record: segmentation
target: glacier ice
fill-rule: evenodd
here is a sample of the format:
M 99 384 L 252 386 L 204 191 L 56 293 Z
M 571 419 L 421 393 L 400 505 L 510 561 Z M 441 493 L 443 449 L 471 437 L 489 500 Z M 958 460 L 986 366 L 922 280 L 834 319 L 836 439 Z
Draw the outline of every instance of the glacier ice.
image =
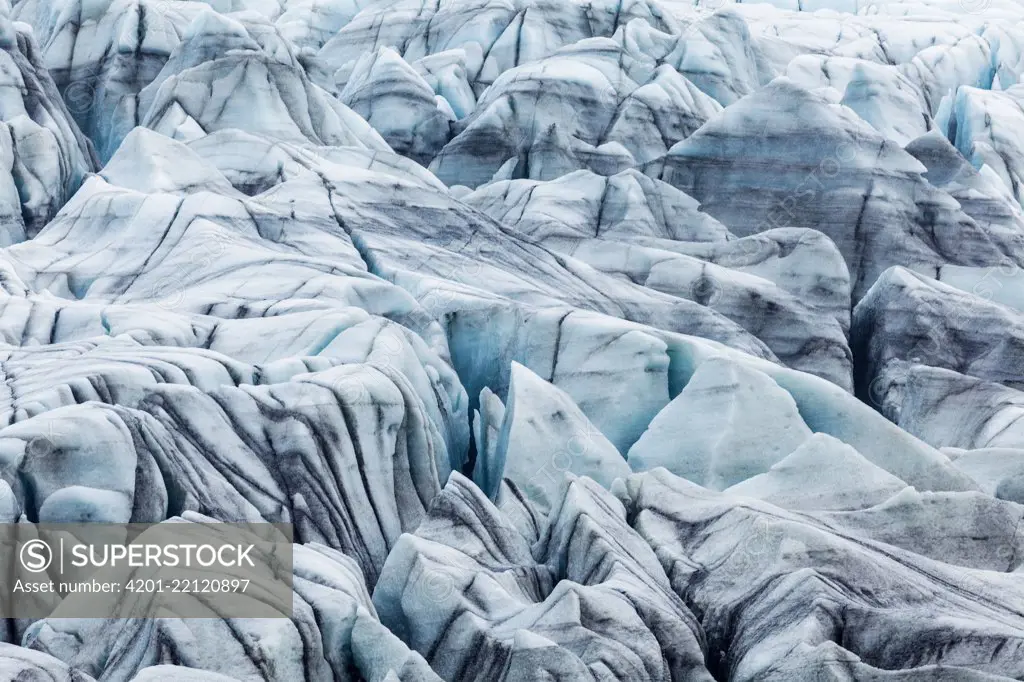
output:
M 373 682 L 456 680 L 996 680 L 1024 678 L 1024 345 L 1024 197 L 1024 9 L 1012 0 L 793 1 L 557 0 L 14 0 L 0 9 L 0 523 L 271 521 L 294 527 L 293 616 L 281 619 L 71 619 L 58 596 L 44 619 L 0 619 L 0 680 L 366 680 Z
M 728 493 L 761 499 L 787 509 L 832 510 L 843 511 L 867 508 L 883 503 L 907 486 L 904 482 L 866 459 L 851 447 L 826 434 L 819 433 L 809 437 L 790 453 L 772 465 L 768 471 L 746 479 L 726 489 Z
M 7 643 L 0 643 L 0 674 L 7 679 L 40 679 L 67 680 L 71 682 L 93 682 L 93 678 L 79 670 L 69 666 L 58 659 L 40 652 Z M 155 676 L 151 679 L 160 679 Z
M 551 56 L 503 71 L 477 100 L 474 112 L 459 124 L 460 131 L 436 156 L 430 166 L 445 183 L 476 187 L 490 180 L 504 163 L 513 162 L 512 177 L 549 180 L 581 167 L 607 174 L 646 163 L 663 156 L 674 143 L 690 135 L 722 107 L 667 63 L 656 68 L 610 39 L 593 38 L 561 49 Z
M 631 467 L 639 471 L 660 467 L 714 490 L 722 490 L 764 472 L 802 445 L 812 433 L 802 420 L 794 399 L 763 372 L 727 361 L 712 358 L 699 366 L 683 390 L 654 418 L 646 431 L 630 449 L 627 456 Z
M 37 234 L 75 192 L 88 174 L 95 171 L 98 163 L 91 142 L 79 131 L 50 74 L 44 65 L 32 30 L 23 24 L 12 23 L 7 16 L 0 19 L 0 119 L 2 123 L 0 134 L 0 214 L 5 225 L 0 233 L 0 244 L 6 246 Z
M 906 375 L 906 364 L 911 363 L 951 370 L 980 379 L 1002 383 L 1011 388 L 1021 388 L 1022 384 L 1015 380 L 1014 368 L 1020 361 L 1016 359 L 1021 346 L 1022 320 L 1019 312 L 979 295 L 901 268 L 894 268 L 883 274 L 854 310 L 852 333 L 858 353 L 863 359 L 861 383 L 863 390 L 885 400 Z
M 743 255 L 759 250 L 755 241 L 737 242 L 724 228 L 704 214 L 690 197 L 631 169 L 607 178 L 581 170 L 546 183 L 525 180 L 493 182 L 461 199 L 546 244 L 603 272 L 633 283 L 703 305 L 733 321 L 758 338 L 785 364 L 826 378 L 845 387 L 852 387 L 849 351 L 842 320 L 832 321 L 833 305 L 807 305 L 793 294 L 805 294 L 804 290 L 788 291 L 766 271 L 723 267 L 712 258 L 713 249 L 734 246 Z M 844 311 L 849 307 L 849 294 L 841 289 L 837 293 Z M 727 257 L 720 259 L 726 267 L 735 262 Z
M 539 377 L 521 364 L 512 362 L 506 405 L 497 409 L 484 407 L 484 399 L 481 404 L 485 414 L 501 411 L 501 420 L 493 426 L 494 433 L 487 439 L 488 447 L 477 455 L 477 482 L 485 493 L 494 498 L 498 493 L 503 479 L 515 485 L 543 514 L 551 510 L 567 477 L 586 476 L 607 488 L 618 478 L 623 478 L 631 472 L 623 457 L 611 442 L 596 429 L 567 394 Z M 491 425 L 483 423 L 478 433 Z
M 632 478 L 620 495 L 637 532 L 654 547 L 671 582 L 702 614 L 710 652 L 718 652 L 709 664 L 722 675 L 734 680 L 795 679 L 839 669 L 854 679 L 879 679 L 884 671 L 903 670 L 902 679 L 970 679 L 1011 678 L 1020 674 L 1020 658 L 1015 654 L 1023 635 L 1016 574 L 956 567 L 912 553 L 894 551 L 892 546 L 813 518 L 749 499 L 739 502 L 728 495 L 707 490 L 658 469 Z M 980 651 L 985 651 L 983 665 L 974 664 Z
M 383 623 L 408 640 L 447 679 L 485 679 L 528 680 L 544 674 L 577 679 L 605 675 L 626 679 L 713 679 L 704 665 L 705 646 L 696 617 L 672 589 L 653 552 L 627 524 L 622 504 L 587 477 L 571 482 L 555 500 L 548 532 L 532 549 L 507 516 L 466 479 L 455 472 L 424 522 L 415 533 L 405 535 L 389 557 L 372 598 Z M 467 639 L 478 643 L 471 657 L 461 648 Z
M 380 48 L 376 53 L 368 54 L 355 63 L 339 94 L 339 99 L 364 118 L 385 140 L 394 151 L 421 163 L 428 163 L 448 141 L 451 123 L 456 117 L 450 105 L 440 95 L 436 95 L 428 83 L 392 49 Z
M 700 130 L 674 146 L 666 156 L 654 164 L 660 178 L 698 198 L 705 210 L 728 226 L 731 231 L 743 236 L 773 227 L 806 227 L 820 230 L 833 239 L 849 265 L 854 298 L 859 299 L 889 266 L 932 267 L 945 263 L 982 266 L 999 264 L 1013 257 L 1000 249 L 987 228 L 964 214 L 956 201 L 924 180 L 925 167 L 892 140 L 886 138 L 848 108 L 821 91 L 811 91 L 784 76 L 722 111 Z M 766 163 L 774 167 L 773 173 L 762 173 Z M 805 138 L 809 144 L 794 144 L 794 138 Z
M 952 104 L 948 127 L 955 131 L 951 139 L 961 153 L 977 168 L 988 166 L 1019 203 L 1024 197 L 1020 191 L 1021 167 L 1021 156 L 1024 151 L 1024 142 L 1019 135 L 1019 125 L 1024 114 L 1021 110 L 1022 88 L 1016 85 L 1002 91 L 994 92 L 965 85 L 957 88 Z M 993 118 L 1005 120 L 1005 124 L 997 127 L 992 125 Z

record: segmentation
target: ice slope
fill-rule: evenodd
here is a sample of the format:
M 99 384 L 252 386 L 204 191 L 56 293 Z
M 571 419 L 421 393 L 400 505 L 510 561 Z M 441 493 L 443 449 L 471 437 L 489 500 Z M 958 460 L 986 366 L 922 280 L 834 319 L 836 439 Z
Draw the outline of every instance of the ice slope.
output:
M 45 67 L 31 29 L 23 24 L 12 23 L 7 16 L 0 18 L 0 178 L 0 214 L 3 224 L 0 234 L 0 245 L 6 246 L 37 234 L 75 192 L 88 174 L 96 169 L 97 162 L 91 144 L 75 125 L 50 74 Z
M 624 458 L 610 441 L 599 432 L 567 394 L 539 377 L 522 365 L 513 362 L 507 400 L 501 411 L 502 420 L 494 425 L 493 445 L 477 453 L 477 482 L 483 491 L 493 498 L 498 496 L 502 479 L 508 481 L 524 494 L 539 512 L 547 513 L 555 506 L 566 473 L 572 476 L 586 476 L 608 488 L 614 480 L 628 475 L 630 470 Z M 477 431 L 493 426 L 483 422 Z
M 0 620 L 0 679 L 140 680 L 639 680 L 997 680 L 1023 677 L 1024 435 L 1018 344 L 1024 235 L 1018 180 L 1024 10 L 1010 0 L 866 3 L 843 0 L 731 4 L 648 0 L 377 0 L 17 0 L 0 8 L 0 202 L 0 522 L 260 520 L 293 523 L 296 536 L 292 619 L 75 620 L 58 605 L 40 621 Z
M 656 65 L 609 39 L 593 38 L 561 49 L 552 56 L 504 71 L 478 99 L 474 113 L 459 123 L 460 130 L 431 163 L 431 168 L 444 183 L 476 187 L 489 181 L 506 163 L 515 165 L 507 171 L 514 178 L 550 180 L 582 167 L 606 174 L 643 164 L 664 154 L 673 144 L 687 137 L 722 107 L 670 65 Z
M 629 451 L 628 458 L 632 468 L 639 471 L 660 467 L 712 489 L 721 490 L 762 473 L 803 444 L 812 434 L 801 418 L 794 399 L 766 375 L 754 369 L 713 358 L 700 365 L 683 390 L 653 419 L 645 432 Z
M 1024 502 L 1024 488 L 1021 484 L 1024 480 L 1024 454 L 1019 449 L 1007 448 L 983 448 L 974 450 L 947 451 L 954 460 L 955 465 L 980 483 L 984 492 L 999 499 L 1005 499 L 1019 503 Z
M 905 483 L 878 466 L 871 463 L 854 449 L 825 434 L 816 434 L 805 439 L 796 449 L 774 464 L 765 472 L 742 481 L 726 489 L 727 493 L 761 499 L 787 509 L 848 511 L 869 508 L 881 504 L 906 487 Z
M 887 138 L 903 145 L 927 133 L 934 125 L 927 102 L 919 84 L 907 77 L 898 66 L 850 57 L 813 55 L 801 55 L 788 63 L 786 75 L 807 89 L 832 88 L 842 95 L 841 103 L 849 107 L 862 119 Z
M 391 48 L 381 48 L 376 52 L 365 56 L 356 62 L 344 83 L 339 98 L 381 133 L 391 149 L 424 165 L 430 162 L 449 140 L 451 124 L 456 116 L 450 105 L 440 95 L 436 95 L 428 83 Z
M 854 299 L 859 299 L 888 266 L 934 267 L 946 263 L 977 266 L 996 265 L 1008 258 L 1016 262 L 1016 253 L 1003 251 L 986 228 L 966 215 L 955 200 L 923 179 L 926 168 L 892 141 L 884 137 L 846 107 L 783 76 L 725 110 L 696 133 L 673 147 L 656 168 L 659 177 L 698 199 L 705 210 L 743 237 L 772 227 L 795 226 L 818 229 L 833 239 L 849 265 Z
M 951 370 L 921 365 L 909 365 L 893 384 L 893 399 L 882 404 L 893 420 L 903 428 L 937 447 L 951 447 L 971 450 L 995 447 L 1017 447 L 1024 442 L 1024 433 L 1017 424 L 1020 407 L 1024 398 L 1019 391 L 997 383 L 984 381 Z M 879 381 L 875 390 L 878 397 L 884 400 L 887 395 L 884 382 Z
M 1000 179 L 1019 203 L 1022 199 L 1020 184 L 1024 143 L 1019 134 L 1019 125 L 1024 114 L 1021 110 L 1021 103 L 1024 98 L 1024 88 L 1014 85 L 1005 90 L 994 92 L 966 86 L 958 87 L 952 101 L 948 131 L 953 133 L 950 138 L 964 156 L 976 167 L 989 167 L 996 177 Z M 999 125 L 993 125 L 995 120 L 1001 121 Z
M 874 392 L 876 397 L 886 395 L 905 374 L 907 363 L 923 364 L 1006 385 L 1011 388 L 1021 388 L 1016 369 L 1019 363 L 1023 319 L 1018 311 L 990 300 L 978 292 L 971 293 L 901 268 L 893 268 L 883 275 L 854 310 L 852 334 L 858 356 L 862 358 L 862 375 L 858 377 L 860 389 L 864 394 Z
M 542 676 L 582 679 L 604 676 L 636 680 L 713 680 L 705 666 L 705 646 L 697 619 L 674 591 L 650 547 L 628 526 L 622 504 L 589 478 L 573 482 L 555 500 L 549 531 L 532 549 L 503 512 L 492 505 L 472 483 L 454 473 L 426 520 L 413 534 L 406 534 L 391 555 L 372 598 L 383 623 L 410 642 L 447 679 L 529 680 Z M 466 641 L 475 641 L 474 651 L 465 651 Z
M 845 311 L 849 308 L 849 288 L 838 282 L 833 297 L 824 288 L 820 249 L 799 248 L 809 235 L 799 235 L 793 258 L 807 258 L 808 280 L 814 284 L 793 286 L 767 268 L 750 267 L 758 262 L 756 240 L 729 241 L 732 236 L 717 223 L 698 211 L 696 201 L 667 185 L 631 169 L 606 178 L 587 171 L 578 171 L 549 182 L 527 180 L 497 181 L 461 198 L 468 203 L 548 246 L 573 256 L 601 271 L 669 295 L 698 302 L 734 321 L 762 340 L 787 365 L 825 377 L 842 386 L 850 386 L 850 359 L 845 336 Z M 725 266 L 731 266 L 746 254 L 754 263 L 736 263 L 736 267 L 722 267 L 716 261 L 715 250 L 737 251 L 732 258 L 717 258 Z M 839 320 L 829 319 L 842 309 Z M 811 297 L 810 307 L 801 298 Z M 839 259 L 833 256 L 833 268 Z
M 654 547 L 671 583 L 701 614 L 710 652 L 720 652 L 710 660 L 711 668 L 729 679 L 788 680 L 840 670 L 853 679 L 876 679 L 889 671 L 903 671 L 897 679 L 1005 679 L 1021 675 L 1018 651 L 1022 635 L 1020 584 L 1015 575 L 955 567 L 918 555 L 762 502 L 736 499 L 707 490 L 660 470 L 631 478 L 620 495 L 637 532 Z

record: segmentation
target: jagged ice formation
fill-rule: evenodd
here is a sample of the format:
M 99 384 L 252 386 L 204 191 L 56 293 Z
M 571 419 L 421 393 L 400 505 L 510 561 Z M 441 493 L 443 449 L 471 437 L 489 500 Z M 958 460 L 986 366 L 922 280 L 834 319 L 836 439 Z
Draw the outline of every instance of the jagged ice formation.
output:
M 758 4 L 665 0 L 18 0 L 0 5 L 0 523 L 266 521 L 294 526 L 293 615 L 290 619 L 68 619 L 4 619 L 0 631 L 0 680 L 250 681 L 815 680 L 986 681 L 1024 679 L 1024 8 L 1018 0 L 773 0 Z

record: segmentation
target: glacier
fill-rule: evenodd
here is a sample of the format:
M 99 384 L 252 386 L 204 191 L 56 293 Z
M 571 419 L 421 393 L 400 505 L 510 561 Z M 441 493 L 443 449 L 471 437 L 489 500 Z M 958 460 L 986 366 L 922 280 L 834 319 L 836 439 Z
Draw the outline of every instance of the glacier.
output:
M 284 618 L 76 618 L 84 594 L 55 597 L 42 618 L 0 618 L 0 681 L 139 682 L 320 681 L 987 681 L 1024 679 L 1024 9 L 1019 0 L 435 0 L 3 0 L 0 12 L 0 524 L 277 522 L 293 528 L 292 616 Z

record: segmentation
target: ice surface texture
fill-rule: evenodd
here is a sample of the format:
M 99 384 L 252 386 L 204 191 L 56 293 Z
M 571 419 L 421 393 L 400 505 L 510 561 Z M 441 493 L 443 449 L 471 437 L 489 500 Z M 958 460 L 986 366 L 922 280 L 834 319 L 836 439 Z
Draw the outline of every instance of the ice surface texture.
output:
M 1024 7 L 1013 0 L 811 0 L 729 5 L 671 0 L 20 0 L 0 4 L 0 522 L 124 522 L 271 521 L 295 526 L 294 618 L 126 621 L 49 618 L 0 622 L 0 680 L 246 681 L 819 680 L 1024 680 L 1024 62 Z

